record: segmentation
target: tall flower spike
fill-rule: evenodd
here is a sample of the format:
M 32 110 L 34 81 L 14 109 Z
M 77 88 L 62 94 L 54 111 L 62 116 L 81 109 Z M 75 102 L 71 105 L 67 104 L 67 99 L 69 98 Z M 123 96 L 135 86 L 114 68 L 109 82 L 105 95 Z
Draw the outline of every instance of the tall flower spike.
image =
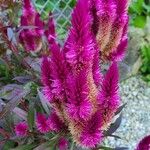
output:
M 19 35 L 19 39 L 21 43 L 27 52 L 28 51 L 39 51 L 41 49 L 42 45 L 42 36 L 44 33 L 44 25 L 40 18 L 40 16 L 36 11 L 30 1 L 31 0 L 24 0 L 22 16 L 21 17 L 21 26 L 22 28 Z
M 43 59 L 41 67 L 41 78 L 43 79 L 41 79 L 44 86 L 43 88 L 43 92 L 47 100 L 51 102 L 54 100 L 53 95 L 51 91 L 52 91 L 52 86 L 51 88 L 52 81 L 51 72 L 52 72 L 51 68 L 51 64 L 50 61 L 51 63 L 50 59 L 49 61 L 47 57 L 43 57 Z
M 68 101 L 66 105 L 67 107 L 67 111 L 72 119 L 78 120 L 82 119 L 85 120 L 89 118 L 91 116 L 92 112 L 92 105 L 89 99 L 89 92 L 88 77 L 90 72 L 92 72 L 93 59 L 94 55 L 94 44 L 90 30 L 90 25 L 91 19 L 89 13 L 89 5 L 88 1 L 84 0 L 79 0 L 73 12 L 72 17 L 72 24 L 66 46 L 68 49 L 65 56 L 66 56 L 66 60 L 69 65 L 70 65 L 72 70 L 70 72 L 67 79 L 67 87 L 69 92 L 67 93 L 68 99 Z
M 101 88 L 99 98 L 99 108 L 102 114 L 102 121 L 104 130 L 106 127 L 107 129 L 107 127 L 111 121 L 111 120 L 114 116 L 114 114 L 118 108 L 120 104 L 119 89 L 118 85 L 119 77 L 118 67 L 116 63 L 113 63 L 110 67 L 106 74 L 102 83 L 102 87 Z
M 101 116 L 100 112 L 96 112 L 89 121 L 87 121 L 84 125 L 83 131 L 81 133 L 80 137 L 80 141 L 83 147 L 88 148 L 92 148 L 96 146 L 96 145 L 101 143 L 103 138 L 103 135 L 101 129 L 102 122 L 101 121 Z
M 52 14 L 51 12 L 49 15 L 48 26 L 48 28 L 45 32 L 45 34 L 48 40 L 49 44 L 53 44 L 55 41 L 56 37 L 55 26 Z
M 72 17 L 72 25 L 69 36 L 67 42 L 66 46 L 68 49 L 68 51 L 66 53 L 66 58 L 68 63 L 72 66 L 75 71 L 79 71 L 84 68 L 88 66 L 88 67 L 92 65 L 93 58 L 94 52 L 94 48 L 93 50 L 94 45 L 90 31 L 90 25 L 91 19 L 89 13 L 88 1 L 82 0 L 84 1 L 79 0 L 76 7 L 73 12 Z
M 92 105 L 90 101 L 88 95 L 89 97 L 89 91 L 86 78 L 88 78 L 85 76 L 87 76 L 85 72 L 82 72 L 78 77 L 72 76 L 68 76 L 67 83 L 68 87 L 67 85 L 68 90 L 67 95 L 68 101 L 66 105 L 66 109 L 68 113 L 70 118 L 73 119 L 80 121 L 79 120 L 81 119 L 86 120 L 91 116 L 92 110 Z
M 94 4 L 91 9 L 91 13 L 93 17 L 94 18 L 98 18 L 96 22 L 96 24 L 93 20 L 93 25 L 97 30 L 97 34 L 92 28 L 92 30 L 96 36 L 96 37 L 100 51 L 102 60 L 104 61 L 111 60 L 121 60 L 123 55 L 122 53 L 124 52 L 126 47 L 125 44 L 127 44 L 127 41 L 123 35 L 124 33 L 125 28 L 127 27 L 128 19 L 127 8 L 128 10 L 128 0 L 122 0 L 124 1 L 116 0 L 92 0 L 90 1 L 94 1 L 95 6 L 94 8 Z M 97 17 L 95 12 L 94 14 L 93 14 L 93 10 L 96 10 L 97 12 Z M 115 58 L 115 56 L 118 57 L 120 58 Z M 119 53 L 117 56 L 117 52 Z M 121 41 L 121 45 L 118 44 L 120 44 Z M 121 47 L 122 50 L 120 50 Z

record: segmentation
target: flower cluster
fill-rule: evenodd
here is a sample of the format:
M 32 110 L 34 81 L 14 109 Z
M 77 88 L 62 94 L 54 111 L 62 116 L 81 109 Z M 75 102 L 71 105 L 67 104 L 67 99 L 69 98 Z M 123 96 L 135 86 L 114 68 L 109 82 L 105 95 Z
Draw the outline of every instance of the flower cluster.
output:
M 94 21 L 93 22 L 92 28 L 93 32 L 96 37 L 97 42 L 100 49 L 100 52 L 101 58 L 103 61 L 112 60 L 119 60 L 123 58 L 127 44 L 127 37 L 128 17 L 128 5 L 129 1 L 127 0 L 121 0 L 123 1 L 115 0 L 91 0 L 91 10 Z
M 49 58 L 44 57 L 42 65 L 42 80 L 44 87 L 43 92 L 51 104 L 57 115 L 68 128 L 75 142 L 82 147 L 90 148 L 94 147 L 103 140 L 103 131 L 107 129 L 119 106 L 120 102 L 118 87 L 119 76 L 117 60 L 121 60 L 127 44 L 127 24 L 128 20 L 127 9 L 127 1 L 107 0 L 109 1 L 99 0 L 88 1 L 84 0 L 78 0 L 77 4 L 72 15 L 71 27 L 64 48 L 61 48 L 58 43 L 54 40 L 50 43 L 51 57 Z M 109 69 L 105 75 L 103 76 L 100 70 L 100 60 L 107 60 L 107 61 L 111 60 L 111 64 Z
M 57 38 L 54 23 L 51 15 L 48 23 L 49 27 L 44 33 L 46 35 L 50 50 L 51 56 L 44 56 L 41 67 L 41 78 L 43 85 L 43 92 L 45 96 L 50 103 L 53 109 L 53 111 L 48 118 L 42 114 L 37 114 L 36 127 L 42 133 L 46 133 L 52 131 L 58 132 L 62 130 L 70 133 L 74 142 L 81 147 L 92 148 L 101 143 L 104 137 L 104 132 L 109 126 L 116 112 L 120 105 L 120 100 L 118 88 L 119 76 L 118 65 L 118 61 L 122 60 L 124 55 L 127 44 L 127 34 L 128 16 L 127 12 L 128 4 L 128 0 L 78 0 L 76 6 L 73 11 L 70 30 L 63 48 L 56 41 Z M 36 33 L 36 39 L 39 37 L 39 33 L 43 35 L 43 30 L 39 30 L 42 24 L 39 20 L 39 16 L 33 9 L 27 0 L 24 5 L 24 10 L 22 18 L 22 25 L 27 25 L 28 22 L 31 25 L 35 25 L 37 19 L 39 29 L 34 29 L 35 32 L 32 32 L 28 29 L 22 32 L 21 37 L 24 42 L 30 45 L 28 50 L 33 50 L 40 46 L 39 45 L 33 46 L 23 36 L 29 35 L 34 41 L 34 43 L 38 41 L 33 38 L 30 33 Z M 100 63 L 104 63 L 107 61 L 111 65 L 104 76 L 101 72 Z M 59 143 L 60 147 L 65 147 L 67 142 L 62 138 Z
M 36 11 L 30 1 L 31 0 L 24 0 L 22 16 L 21 17 L 21 28 L 19 36 L 20 43 L 22 44 L 26 51 L 39 51 L 42 47 L 42 36 L 44 33 L 44 24 L 41 20 L 40 18 L 40 14 L 36 12 Z

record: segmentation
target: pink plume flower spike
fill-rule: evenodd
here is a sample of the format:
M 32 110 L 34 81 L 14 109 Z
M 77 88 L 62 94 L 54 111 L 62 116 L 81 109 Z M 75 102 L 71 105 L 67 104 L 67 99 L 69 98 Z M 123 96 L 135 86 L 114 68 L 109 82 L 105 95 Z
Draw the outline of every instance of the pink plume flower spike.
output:
M 100 69 L 100 60 L 99 51 L 97 45 L 98 44 L 95 44 L 95 52 L 94 56 L 92 69 L 93 77 L 95 83 L 98 89 L 100 87 L 102 80 L 103 77 L 101 72 Z M 95 42 L 96 43 L 96 40 Z
M 56 43 L 55 39 L 56 41 L 56 37 L 55 26 L 52 14 L 51 12 L 49 15 L 48 26 L 48 28 L 45 32 L 45 34 L 47 38 L 50 45 L 54 43 L 55 41 Z
M 22 28 L 19 34 L 19 39 L 21 44 L 22 44 L 26 51 L 39 51 L 41 49 L 42 45 L 42 36 L 44 33 L 44 23 L 41 21 L 40 16 L 36 11 L 33 6 L 29 0 L 24 0 L 22 16 L 21 17 L 21 26 Z
M 79 120 L 81 119 L 86 120 L 91 116 L 92 110 L 92 105 L 88 97 L 89 93 L 89 91 L 86 79 L 87 77 L 85 76 L 87 76 L 85 72 L 81 72 L 78 76 L 79 77 L 72 76 L 74 75 L 69 75 L 67 81 L 67 90 L 68 88 L 67 94 L 68 102 L 66 104 L 66 109 L 68 113 L 70 118 L 75 120 Z
M 116 11 L 116 17 L 113 24 L 112 25 L 111 33 L 110 36 L 109 41 L 106 46 L 105 45 L 104 52 L 109 52 L 108 53 L 107 55 L 107 53 L 105 54 L 107 59 L 111 58 L 111 56 L 110 58 L 111 53 L 117 53 L 117 49 L 120 43 L 121 41 L 122 43 L 122 37 L 124 40 L 124 30 L 128 30 L 125 28 L 127 28 L 128 20 L 128 10 L 127 12 L 128 6 L 128 0 L 124 0 L 122 1 L 116 1 L 117 8 Z M 126 47 L 123 48 L 122 52 L 123 51 L 124 51 Z M 113 59 L 109 59 L 111 60 Z
M 43 92 L 47 100 L 51 102 L 55 100 L 54 99 L 52 92 L 52 88 L 51 83 L 52 85 L 52 81 L 51 72 L 52 74 L 51 65 L 51 60 L 47 60 L 49 59 L 47 57 L 43 57 L 43 59 L 41 67 L 41 80 L 44 86 L 43 88 Z
M 120 104 L 119 88 L 118 83 L 119 79 L 119 75 L 117 63 L 114 62 L 110 67 L 106 74 L 102 83 L 102 85 L 99 96 L 99 108 L 102 114 L 102 118 L 103 126 L 104 130 L 108 126 L 114 116 L 114 114 L 118 108 Z
M 40 131 L 42 133 L 47 133 L 51 130 L 50 129 L 48 125 L 46 116 L 44 114 L 38 113 L 36 117 L 36 124 L 38 131 Z
M 47 123 L 51 131 L 56 131 L 57 132 L 63 129 L 64 129 L 65 125 L 64 124 L 59 118 L 55 112 L 52 112 L 48 118 L 47 121 Z
M 97 14 L 98 8 L 96 7 L 97 3 L 97 0 L 90 0 L 90 7 L 91 5 L 90 10 L 92 18 L 92 28 L 91 28 L 94 35 L 95 36 L 96 36 L 99 28 L 99 18 Z
M 15 132 L 17 136 L 22 136 L 23 137 L 27 135 L 28 130 L 28 126 L 26 122 L 21 122 L 15 125 Z
M 68 148 L 69 143 L 67 139 L 63 137 L 61 137 L 58 142 L 58 146 L 59 150 L 67 150 Z
M 121 54 L 120 47 L 123 47 L 122 54 L 124 50 L 125 52 L 125 47 L 119 45 L 120 43 L 121 42 L 125 43 L 124 42 L 122 39 L 124 39 L 123 33 L 125 28 L 127 27 L 126 25 L 128 21 L 128 10 L 127 12 L 128 6 L 128 0 L 119 1 L 117 0 L 91 0 L 91 4 L 92 2 L 93 4 L 91 8 L 91 15 L 93 18 L 93 23 L 92 30 L 96 36 L 97 41 L 101 57 L 102 60 L 104 61 L 108 61 L 121 60 L 123 56 L 123 53 L 121 56 L 119 55 Z M 95 30 L 94 32 L 93 30 L 93 26 Z M 117 50 L 119 54 L 117 56 Z M 118 58 L 119 56 L 120 56 L 120 58 Z M 116 56 L 117 58 L 114 57 Z M 93 12 L 94 10 L 94 14 Z
M 99 111 L 97 111 L 92 117 L 91 119 L 84 124 L 84 127 L 82 132 L 80 136 L 80 140 L 82 147 L 89 148 L 94 148 L 96 145 L 101 143 L 103 139 L 103 134 L 101 130 L 102 123 L 101 121 L 101 117 L 102 117 Z
M 107 44 L 108 44 L 111 32 L 113 22 L 114 22 L 116 14 L 116 5 L 114 1 L 112 0 L 95 0 L 96 2 L 97 13 L 99 20 L 99 25 L 97 35 L 96 37 L 99 48 L 101 52 L 101 56 L 103 60 L 103 54 L 107 52 L 105 51 L 104 51 Z
M 129 16 L 124 27 L 121 40 L 119 45 L 118 46 L 116 51 L 112 52 L 109 59 L 115 61 L 122 61 L 124 59 L 126 52 L 128 44 L 128 37 L 127 32 L 128 28 Z
M 47 60 L 49 59 L 45 57 L 43 58 L 42 69 L 42 82 L 44 86 L 43 93 L 44 91 L 44 94 L 49 101 L 52 102 L 56 100 L 64 100 L 64 87 L 63 83 L 66 75 L 66 70 L 65 66 L 63 53 L 60 51 L 60 47 L 55 42 L 52 46 L 51 44 L 52 51 L 51 49 L 51 60 Z
M 52 76 L 53 80 L 52 85 L 52 93 L 55 94 L 58 99 L 62 101 L 64 100 L 65 88 L 65 83 L 64 85 L 66 75 L 67 73 L 67 68 L 66 66 L 63 52 L 60 50 L 60 46 L 57 44 L 55 43 L 51 45 L 51 55 L 52 65 L 51 63 L 52 69 Z
M 66 46 L 68 49 L 67 53 L 66 54 L 66 59 L 69 64 L 73 67 L 74 71 L 79 71 L 83 68 L 89 66 L 91 66 L 93 59 L 94 51 L 93 49 L 94 45 L 90 31 L 90 26 L 91 19 L 89 14 L 89 10 L 88 1 L 84 1 L 79 0 L 76 7 L 73 12 L 72 17 L 72 24 Z

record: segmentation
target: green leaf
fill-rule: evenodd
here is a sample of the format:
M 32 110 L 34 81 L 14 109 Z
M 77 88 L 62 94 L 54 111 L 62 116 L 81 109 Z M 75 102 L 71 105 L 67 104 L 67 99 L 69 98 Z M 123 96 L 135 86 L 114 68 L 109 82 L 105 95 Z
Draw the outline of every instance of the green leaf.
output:
M 8 149 L 11 150 L 33 150 L 33 148 L 34 148 L 38 145 L 36 144 L 27 144 L 29 145 L 25 144 L 27 145 L 22 145 L 12 149 Z
M 33 129 L 35 122 L 35 111 L 33 107 L 34 106 L 30 106 L 29 111 L 27 117 L 27 119 L 30 131 L 33 131 Z
M 133 21 L 133 25 L 136 27 L 140 28 L 144 28 L 146 24 L 146 16 L 141 16 L 143 15 L 139 16 L 136 16 Z
M 142 13 L 143 9 L 144 0 L 136 0 L 136 1 L 132 3 L 129 9 L 129 12 L 132 13 L 137 13 L 139 15 Z
M 102 146 L 98 148 L 101 148 L 99 149 L 106 150 L 113 150 L 115 149 L 108 147 Z
M 9 140 L 4 144 L 3 149 L 4 150 L 10 150 L 10 148 L 14 148 L 16 144 L 14 141 Z

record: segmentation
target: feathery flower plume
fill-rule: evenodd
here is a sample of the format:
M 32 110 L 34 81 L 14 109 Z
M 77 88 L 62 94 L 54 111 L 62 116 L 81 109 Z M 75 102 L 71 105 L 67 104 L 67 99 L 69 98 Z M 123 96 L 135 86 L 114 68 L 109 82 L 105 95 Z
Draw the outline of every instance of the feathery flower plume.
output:
M 65 138 L 61 137 L 58 142 L 58 146 L 59 150 L 67 150 L 68 148 L 68 144 L 69 146 L 68 140 Z
M 76 77 L 72 75 L 68 76 L 67 83 L 68 87 L 67 95 L 68 97 L 68 101 L 66 105 L 66 109 L 69 115 L 72 119 L 78 120 L 83 119 L 85 120 L 89 118 L 92 112 L 92 105 L 88 97 L 89 91 L 87 81 L 87 74 L 84 72 L 82 72 Z
M 65 54 L 67 63 L 68 63 L 71 68 L 71 70 L 67 78 L 67 94 L 68 101 L 66 105 L 67 112 L 68 114 L 72 119 L 79 120 L 81 119 L 86 120 L 91 116 L 93 112 L 92 107 L 93 107 L 92 100 L 89 99 L 90 86 L 88 82 L 89 75 L 92 71 L 94 52 L 95 52 L 94 48 L 94 44 L 91 32 L 90 33 L 91 20 L 89 12 L 89 5 L 88 1 L 83 0 L 79 0 L 73 12 L 72 17 L 72 24 L 66 46 L 68 50 L 67 50 Z
M 43 59 L 41 67 L 41 78 L 43 79 L 41 79 L 44 86 L 43 91 L 43 92 L 45 96 L 48 101 L 53 101 L 54 99 L 53 100 L 53 95 L 51 91 L 52 91 L 52 87 L 51 86 L 52 82 L 51 71 L 51 66 L 50 59 L 49 61 L 47 57 L 43 57 Z
M 120 103 L 118 88 L 119 73 L 118 70 L 117 62 L 113 62 L 106 74 L 103 80 L 100 72 L 99 61 L 99 57 L 102 56 L 102 59 L 105 59 L 113 61 L 117 61 L 122 59 L 127 42 L 127 22 L 126 18 L 127 14 L 127 8 L 126 4 L 127 0 L 117 2 L 116 0 L 93 0 L 89 1 L 85 0 L 78 0 L 77 4 L 72 15 L 72 25 L 67 40 L 63 49 L 62 50 L 59 44 L 55 41 L 56 35 L 52 18 L 50 18 L 49 23 L 50 28 L 45 33 L 48 38 L 49 44 L 50 44 L 51 54 L 50 58 L 44 58 L 42 66 L 42 80 L 44 87 L 44 93 L 49 100 L 54 111 L 47 120 L 43 121 L 49 127 L 48 130 L 56 131 L 60 131 L 64 126 L 67 127 L 72 136 L 73 140 L 76 144 L 86 148 L 94 148 L 96 145 L 101 143 L 103 139 L 103 130 L 108 127 L 118 108 Z M 117 30 L 117 35 L 113 32 Z M 101 55 L 99 56 L 99 51 L 101 51 Z M 91 16 L 93 16 L 93 21 L 91 17 Z M 113 43 L 109 42 L 113 40 Z M 41 128 L 41 124 L 40 126 L 37 128 Z M 118 18 L 120 16 L 120 21 Z
M 49 15 L 48 26 L 48 28 L 45 32 L 45 34 L 50 45 L 54 43 L 56 38 L 56 35 L 54 22 L 53 17 L 51 12 Z
M 41 49 L 42 45 L 42 36 L 44 33 L 43 27 L 44 25 L 40 18 L 39 12 L 38 14 L 29 0 L 24 0 L 23 8 L 23 12 L 21 18 L 21 26 L 22 28 L 19 35 L 19 39 L 21 43 L 27 52 L 28 51 L 39 51 Z
M 114 62 L 110 67 L 106 74 L 102 83 L 102 85 L 99 97 L 99 105 L 100 111 L 102 115 L 102 119 L 103 127 L 106 128 L 109 124 L 114 116 L 114 114 L 118 108 L 120 104 L 119 90 L 118 83 L 119 79 L 119 75 L 117 63 Z
M 119 60 L 123 58 L 124 57 L 120 57 L 116 59 L 115 58 L 117 51 L 120 51 L 117 53 L 123 53 L 125 50 L 126 46 L 123 46 L 128 43 L 123 41 L 126 39 L 125 38 L 123 35 L 126 27 L 128 23 L 128 10 L 127 12 L 128 4 L 128 0 L 119 1 L 117 0 L 91 0 L 91 3 L 94 2 L 91 8 L 91 14 L 93 17 L 93 26 L 92 30 L 96 36 L 96 39 L 100 50 L 101 58 L 103 61 L 112 60 Z M 119 50 L 118 47 L 121 41 L 122 42 L 123 42 L 122 47 L 120 44 Z M 97 21 L 95 23 L 95 19 L 94 19 L 95 17 Z M 120 50 L 120 47 L 121 47 L 122 50 Z M 93 29 L 97 29 L 96 31 Z
M 38 113 L 36 119 L 36 125 L 38 130 L 42 133 L 46 133 L 50 131 L 49 125 L 48 125 L 46 116 L 44 114 Z
M 21 122 L 17 124 L 16 124 L 15 128 L 15 132 L 17 136 L 26 136 L 28 131 L 28 126 L 26 122 Z
M 136 149 L 134 150 L 149 150 L 150 148 L 150 135 L 145 137 L 139 142 L 139 143 Z
M 87 121 L 84 125 L 82 133 L 81 131 L 80 139 L 81 145 L 86 148 L 91 148 L 95 147 L 98 144 L 102 142 L 103 136 L 101 129 L 101 116 L 100 112 L 96 112 L 89 121 Z

